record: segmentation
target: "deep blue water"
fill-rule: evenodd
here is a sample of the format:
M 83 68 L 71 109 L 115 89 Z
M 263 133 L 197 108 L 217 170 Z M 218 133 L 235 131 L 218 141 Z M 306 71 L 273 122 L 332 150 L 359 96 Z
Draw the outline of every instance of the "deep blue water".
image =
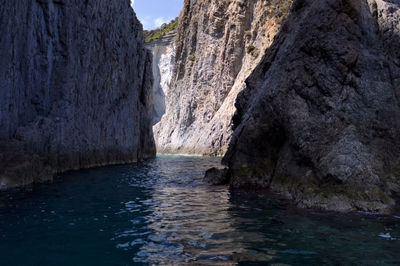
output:
M 400 265 L 400 217 L 383 217 L 359 213 L 346 215 L 299 210 L 293 207 L 287 202 L 260 192 L 229 192 L 228 187 L 212 187 L 203 183 L 202 178 L 205 170 L 218 164 L 219 158 L 159 157 L 153 160 L 133 165 L 86 170 L 63 175 L 51 184 L 37 186 L 21 191 L 9 192 L 0 196 L 0 265 L 166 265 L 389 265 Z

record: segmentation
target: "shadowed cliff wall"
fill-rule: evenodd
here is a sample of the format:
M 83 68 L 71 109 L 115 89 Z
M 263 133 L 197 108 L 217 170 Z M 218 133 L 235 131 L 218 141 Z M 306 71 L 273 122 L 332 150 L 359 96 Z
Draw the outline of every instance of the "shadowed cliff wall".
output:
M 0 6 L 0 159 L 0 189 L 50 179 L 53 173 L 73 169 L 112 164 L 127 163 L 155 156 L 155 149 L 152 132 L 152 89 L 151 55 L 144 47 L 141 24 L 137 20 L 128 0 L 117 0 L 113 1 L 101 0 L 92 1 L 70 0 L 49 1 L 21 0 L 10 1 L 2 0 Z

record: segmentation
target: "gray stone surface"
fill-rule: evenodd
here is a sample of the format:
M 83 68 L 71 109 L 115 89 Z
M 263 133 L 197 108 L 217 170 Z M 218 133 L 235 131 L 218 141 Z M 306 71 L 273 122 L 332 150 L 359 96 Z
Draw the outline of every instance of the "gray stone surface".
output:
M 324 1 L 296 0 L 287 21 L 259 65 L 247 80 L 247 88 L 240 93 L 236 103 L 237 111 L 234 118 L 235 133 L 223 162 L 229 166 L 230 182 L 233 187 L 257 187 L 270 188 L 294 200 L 299 206 L 341 211 L 359 210 L 388 213 L 395 202 L 393 197 L 399 192 L 400 169 L 399 165 L 400 145 L 400 0 L 328 0 Z
M 153 63 L 152 67 L 154 80 L 153 89 L 153 100 L 154 104 L 153 115 L 153 124 L 159 123 L 162 117 L 166 111 L 166 96 L 170 88 L 170 84 L 172 76 L 174 64 L 175 56 L 175 51 L 176 31 L 172 31 L 163 36 L 146 44 L 146 47 L 152 51 L 153 57 Z
M 185 0 L 183 9 L 179 18 L 179 23 L 176 46 L 176 58 L 171 82 L 171 86 L 166 99 L 166 113 L 155 127 L 154 131 L 158 153 L 173 154 L 224 155 L 226 151 L 232 133 L 232 117 L 235 111 L 234 103 L 237 95 L 244 87 L 246 79 L 259 62 L 265 50 L 271 43 L 280 26 L 280 22 L 286 15 L 292 0 L 264 0 L 252 1 L 234 0 L 230 1 L 190 0 Z
M 8 1 L 2 0 L 0 6 L 0 151 L 0 188 L 7 188 L 51 178 L 52 174 L 67 170 L 112 164 L 128 163 L 155 156 L 155 147 L 152 132 L 152 84 L 151 55 L 144 47 L 141 24 L 137 20 L 128 0 L 107 1 L 103 0 L 90 1 L 72 0 L 18 0 Z

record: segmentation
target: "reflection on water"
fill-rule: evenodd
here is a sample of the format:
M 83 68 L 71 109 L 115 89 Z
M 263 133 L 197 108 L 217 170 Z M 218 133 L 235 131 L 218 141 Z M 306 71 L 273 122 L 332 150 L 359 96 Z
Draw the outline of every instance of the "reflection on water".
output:
M 161 157 L 154 160 L 136 165 L 113 167 L 82 171 L 65 175 L 54 184 L 37 187 L 28 191 L 17 191 L 3 195 L 0 201 L 3 205 L 0 209 L 0 254 L 3 265 L 138 265 L 142 264 L 195 265 L 266 265 L 328 265 L 349 264 L 372 265 L 400 265 L 400 217 L 381 217 L 364 214 L 340 215 L 297 210 L 285 201 L 272 198 L 265 194 L 252 192 L 230 192 L 227 187 L 211 187 L 201 181 L 205 170 L 218 164 L 219 158 Z
M 152 212 L 148 218 L 149 223 L 148 228 L 153 232 L 148 238 L 149 242 L 142 247 L 135 261 L 145 261 L 149 260 L 155 262 L 162 260 L 167 261 L 173 259 L 181 259 L 187 262 L 204 259 L 227 260 L 227 258 L 220 254 L 225 254 L 234 250 L 241 250 L 243 245 L 239 242 L 232 242 L 232 239 L 226 239 L 212 236 L 219 234 L 232 234 L 234 230 L 232 227 L 227 204 L 229 200 L 229 195 L 225 190 L 219 191 L 208 191 L 204 189 L 194 188 L 190 189 L 186 188 L 172 188 L 168 187 L 164 188 L 159 187 L 155 191 L 151 200 Z M 168 247 L 167 251 L 164 247 Z

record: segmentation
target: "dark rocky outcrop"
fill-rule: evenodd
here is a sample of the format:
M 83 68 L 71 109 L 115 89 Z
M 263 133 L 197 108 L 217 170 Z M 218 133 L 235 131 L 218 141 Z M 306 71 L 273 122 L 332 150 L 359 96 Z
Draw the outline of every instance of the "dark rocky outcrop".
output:
M 205 174 L 204 181 L 212 185 L 225 185 L 229 184 L 229 177 L 227 173 L 228 169 L 224 168 L 226 169 L 210 168 L 212 169 L 207 170 Z
M 291 14 L 258 66 L 247 80 L 247 88 L 239 94 L 236 104 L 237 110 L 234 120 L 235 132 L 228 151 L 223 161 L 228 165 L 231 187 L 244 187 L 269 188 L 291 198 L 301 207 L 317 207 L 330 210 L 343 211 L 359 210 L 386 212 L 395 204 L 393 196 L 400 191 L 400 56 L 400 0 L 328 0 L 324 1 L 296 0 L 292 8 Z
M 152 84 L 151 55 L 144 47 L 142 28 L 130 6 L 130 0 L 107 1 L 103 0 L 90 1 L 72 0 L 17 0 L 2 2 L 0 6 L 0 160 L 0 189 L 51 179 L 52 174 L 68 170 L 112 164 L 128 163 L 155 156 L 155 147 L 152 132 Z

